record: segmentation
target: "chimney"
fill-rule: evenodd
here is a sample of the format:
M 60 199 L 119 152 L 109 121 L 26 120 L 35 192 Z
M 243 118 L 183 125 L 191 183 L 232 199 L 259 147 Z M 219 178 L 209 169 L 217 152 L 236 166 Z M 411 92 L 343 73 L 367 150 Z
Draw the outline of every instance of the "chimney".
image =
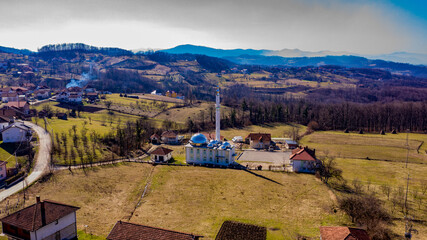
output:
M 42 226 L 45 226 L 46 224 L 46 220 L 45 207 L 45 203 L 40 200 L 40 196 L 37 196 L 36 198 L 37 206 L 40 202 L 40 206 L 41 216 Z

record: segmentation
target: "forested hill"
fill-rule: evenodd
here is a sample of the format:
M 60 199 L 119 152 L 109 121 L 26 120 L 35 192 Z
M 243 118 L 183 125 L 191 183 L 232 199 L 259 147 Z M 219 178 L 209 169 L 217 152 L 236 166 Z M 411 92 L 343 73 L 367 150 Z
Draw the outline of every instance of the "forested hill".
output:
M 191 100 L 214 100 L 214 88 L 219 84 L 226 91 L 237 99 L 253 97 L 260 101 L 275 99 L 306 99 L 312 101 L 329 103 L 352 102 L 361 103 L 401 101 L 408 102 L 427 101 L 427 78 L 415 77 L 412 73 L 419 69 L 418 75 L 423 74 L 424 68 L 405 69 L 414 65 L 391 63 L 398 73 L 385 69 L 375 68 L 374 63 L 379 67 L 383 67 L 383 63 L 356 57 L 347 57 L 352 61 L 356 60 L 364 63 L 367 67 L 359 68 L 358 65 L 336 66 L 343 62 L 333 58 L 329 63 L 335 65 L 328 65 L 297 67 L 279 65 L 275 66 L 237 64 L 226 59 L 194 54 L 171 54 L 163 52 L 151 52 L 135 54 L 126 50 L 114 48 L 99 48 L 81 44 L 61 44 L 42 47 L 38 53 L 23 55 L 8 53 L 0 53 L 0 82 L 6 86 L 31 84 L 48 86 L 52 88 L 64 88 L 71 79 L 79 79 L 92 70 L 91 85 L 100 90 L 131 93 L 148 93 L 154 90 L 159 92 L 174 91 Z M 303 58 L 306 64 L 312 64 L 309 58 Z M 327 57 L 319 59 L 330 59 Z

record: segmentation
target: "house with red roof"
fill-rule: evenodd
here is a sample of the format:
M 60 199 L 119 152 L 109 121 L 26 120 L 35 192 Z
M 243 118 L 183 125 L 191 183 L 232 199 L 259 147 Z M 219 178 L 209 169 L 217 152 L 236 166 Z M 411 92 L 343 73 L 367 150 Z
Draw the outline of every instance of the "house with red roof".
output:
M 316 158 L 315 153 L 315 149 L 310 149 L 307 147 L 300 147 L 293 150 L 291 155 L 290 156 L 290 161 L 292 168 L 293 172 L 310 173 L 315 173 L 317 167 L 320 163 L 320 161 Z
M 245 139 L 247 143 L 249 143 L 250 146 L 255 149 L 267 149 L 270 147 L 271 143 L 271 134 L 267 133 L 250 133 Z
M 6 105 L 7 107 L 14 108 L 25 114 L 29 114 L 30 110 L 30 106 L 28 102 L 26 101 L 10 101 L 6 103 Z
M 173 150 L 163 147 L 159 147 L 154 150 L 155 151 L 150 152 L 151 156 L 151 160 L 155 162 L 168 162 L 172 157 L 172 152 Z
M 320 229 L 321 240 L 369 240 L 371 239 L 366 231 L 362 229 L 346 227 L 338 226 L 332 226 L 334 227 L 326 226 L 321 226 Z
M 198 240 L 203 236 L 186 233 L 159 228 L 142 225 L 126 222 L 118 221 L 113 228 L 109 234 L 106 239 L 109 240 L 130 240 L 128 239 L 137 240 Z
M 175 132 L 171 131 L 164 131 L 161 135 L 161 139 L 163 143 L 168 144 L 179 144 L 179 141 L 178 136 Z
M 77 239 L 76 216 L 76 211 L 80 208 L 73 206 L 48 200 L 40 201 L 40 197 L 36 197 L 36 203 L 30 206 L 9 215 L 1 219 L 3 234 L 7 235 L 11 239 L 23 239 L 27 240 L 48 239 Z

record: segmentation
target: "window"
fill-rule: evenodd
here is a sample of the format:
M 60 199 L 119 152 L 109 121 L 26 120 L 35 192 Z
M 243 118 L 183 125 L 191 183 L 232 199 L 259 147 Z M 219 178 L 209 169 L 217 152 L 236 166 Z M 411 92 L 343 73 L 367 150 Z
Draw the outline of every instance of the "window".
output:
M 190 151 L 190 153 L 193 153 L 193 148 L 191 148 Z

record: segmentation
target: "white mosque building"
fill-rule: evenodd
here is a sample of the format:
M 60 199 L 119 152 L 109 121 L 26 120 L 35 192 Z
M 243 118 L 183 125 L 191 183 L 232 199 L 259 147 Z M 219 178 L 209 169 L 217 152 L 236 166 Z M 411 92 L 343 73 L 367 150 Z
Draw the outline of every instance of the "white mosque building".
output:
M 215 140 L 211 140 L 210 143 L 204 134 L 198 133 L 192 136 L 189 143 L 185 146 L 186 158 L 186 162 L 189 164 L 212 165 L 223 166 L 227 166 L 234 163 L 235 155 L 235 147 L 228 142 L 222 142 L 220 139 L 220 97 L 219 86 L 216 92 L 216 123 Z

